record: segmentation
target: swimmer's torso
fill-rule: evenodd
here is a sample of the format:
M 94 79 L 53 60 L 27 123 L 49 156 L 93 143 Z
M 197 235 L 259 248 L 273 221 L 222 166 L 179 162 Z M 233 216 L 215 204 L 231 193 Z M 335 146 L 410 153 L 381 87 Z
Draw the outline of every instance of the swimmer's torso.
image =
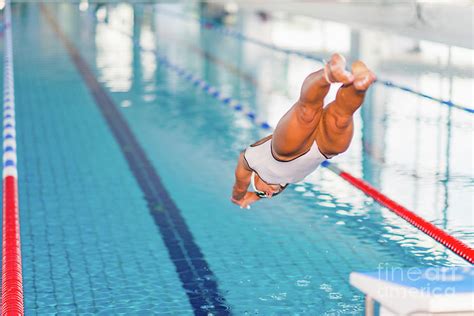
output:
M 258 174 L 261 179 L 270 184 L 279 184 L 284 185 L 290 183 L 295 183 L 301 181 L 318 167 L 326 159 L 320 151 L 315 141 L 309 150 L 305 153 L 288 161 L 284 161 L 277 158 L 272 151 L 272 134 L 247 148 L 244 154 L 244 157 L 249 167 Z

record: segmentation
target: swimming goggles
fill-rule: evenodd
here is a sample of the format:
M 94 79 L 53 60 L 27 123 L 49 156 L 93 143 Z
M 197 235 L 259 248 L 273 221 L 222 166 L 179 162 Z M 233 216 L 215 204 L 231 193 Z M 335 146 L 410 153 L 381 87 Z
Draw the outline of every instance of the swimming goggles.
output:
M 258 197 L 263 198 L 268 198 L 267 194 L 264 192 L 257 189 L 255 185 L 255 179 L 256 173 L 254 172 L 252 172 L 251 179 L 251 183 L 253 190 Z M 272 196 L 276 196 L 282 192 L 288 185 L 289 184 L 283 185 L 285 186 L 280 185 L 281 189 L 281 190 L 273 194 Z

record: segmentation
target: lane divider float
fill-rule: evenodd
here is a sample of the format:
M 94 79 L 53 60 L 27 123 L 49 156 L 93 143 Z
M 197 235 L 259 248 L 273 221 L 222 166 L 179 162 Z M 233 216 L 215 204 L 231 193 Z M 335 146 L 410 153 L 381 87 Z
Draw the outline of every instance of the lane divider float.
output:
M 352 185 L 362 191 L 367 195 L 371 197 L 381 205 L 387 208 L 400 217 L 421 231 L 446 247 L 464 259 L 474 265 L 474 249 L 470 247 L 461 241 L 429 222 L 414 213 L 377 190 L 368 183 L 342 170 L 336 165 L 325 160 L 322 165 L 335 173 Z
M 12 48 L 11 13 L 10 3 L 8 0 L 4 9 L 5 31 L 4 58 L 3 117 L 3 196 L 2 263 L 2 315 L 24 315 L 24 307 L 22 277 L 22 267 L 19 220 L 17 159 L 16 148 L 15 109 L 14 82 L 13 57 Z
M 201 26 L 207 29 L 211 29 L 221 33 L 221 34 L 235 38 L 238 40 L 245 41 L 276 51 L 286 54 L 298 56 L 306 59 L 324 63 L 324 59 L 320 57 L 311 54 L 296 50 L 283 48 L 276 45 L 264 42 L 248 36 L 239 32 L 203 18 L 199 18 L 191 17 L 188 15 L 160 8 L 157 12 L 187 20 L 191 18 L 195 19 Z M 428 95 L 424 93 L 415 90 L 409 87 L 395 83 L 391 81 L 378 78 L 375 82 L 390 88 L 395 88 L 433 101 L 443 105 L 461 110 L 468 113 L 474 114 L 474 108 L 470 108 L 453 102 L 450 100 L 446 100 Z
M 474 249 L 464 243 L 441 229 L 430 223 L 391 199 L 361 179 L 354 177 L 349 173 L 342 170 L 334 163 L 327 161 L 323 161 L 322 166 L 330 170 L 367 195 L 371 197 L 380 204 L 390 210 L 397 215 L 459 256 L 474 265 Z M 171 70 L 186 81 L 198 88 L 210 96 L 218 100 L 223 104 L 240 113 L 247 117 L 251 122 L 260 128 L 270 132 L 274 129 L 270 124 L 258 117 L 256 113 L 251 110 L 240 101 L 222 93 L 218 88 L 212 85 L 202 78 L 178 65 L 172 62 L 163 54 L 154 49 L 142 47 L 138 41 L 128 34 L 111 27 L 111 29 L 131 38 L 134 43 L 144 52 L 156 54 L 155 55 L 159 64 Z

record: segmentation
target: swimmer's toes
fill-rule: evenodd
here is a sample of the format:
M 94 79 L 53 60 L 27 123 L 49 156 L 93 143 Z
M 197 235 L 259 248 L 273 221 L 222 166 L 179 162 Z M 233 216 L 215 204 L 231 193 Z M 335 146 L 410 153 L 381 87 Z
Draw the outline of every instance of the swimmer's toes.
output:
M 338 82 L 340 82 L 344 84 L 348 84 L 353 82 L 354 81 L 354 77 L 352 73 L 344 69 L 341 74 L 339 79 Z
M 363 91 L 367 90 L 370 85 L 375 81 L 375 76 L 371 70 L 361 61 L 357 61 L 352 64 L 352 72 L 355 78 L 354 81 L 354 87 L 358 90 L 363 90 Z
M 339 65 L 341 65 L 343 69 L 344 68 L 346 64 L 346 60 L 344 56 L 340 54 L 336 53 L 332 55 L 331 56 L 329 63 L 334 66 Z
M 354 79 L 354 78 L 353 74 L 345 69 L 346 63 L 345 59 L 342 55 L 338 54 L 333 54 L 329 63 L 328 62 L 329 66 L 330 78 L 335 82 L 340 82 L 346 84 L 351 83 Z
M 370 71 L 366 65 L 361 61 L 355 61 L 352 65 L 351 70 L 352 68 L 352 73 L 356 76 L 359 74 L 364 73 Z
M 353 84 L 356 89 L 359 90 L 363 91 L 367 90 L 370 86 L 375 80 L 375 75 L 367 69 L 366 72 L 357 74 Z

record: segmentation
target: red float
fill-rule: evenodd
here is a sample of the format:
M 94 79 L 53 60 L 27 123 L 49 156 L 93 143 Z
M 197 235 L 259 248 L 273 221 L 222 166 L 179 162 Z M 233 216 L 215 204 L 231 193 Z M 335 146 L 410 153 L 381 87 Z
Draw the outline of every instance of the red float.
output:
M 464 243 L 451 235 L 420 217 L 396 202 L 392 200 L 364 181 L 353 176 L 341 170 L 338 174 L 348 182 L 359 189 L 382 205 L 386 207 L 393 212 L 414 226 L 446 247 L 472 264 L 474 264 L 474 249 Z
M 19 222 L 18 203 L 17 180 L 14 176 L 6 176 L 3 181 L 3 234 L 2 257 L 2 315 L 23 315 L 24 308 L 23 303 L 22 270 L 21 257 L 20 235 Z

